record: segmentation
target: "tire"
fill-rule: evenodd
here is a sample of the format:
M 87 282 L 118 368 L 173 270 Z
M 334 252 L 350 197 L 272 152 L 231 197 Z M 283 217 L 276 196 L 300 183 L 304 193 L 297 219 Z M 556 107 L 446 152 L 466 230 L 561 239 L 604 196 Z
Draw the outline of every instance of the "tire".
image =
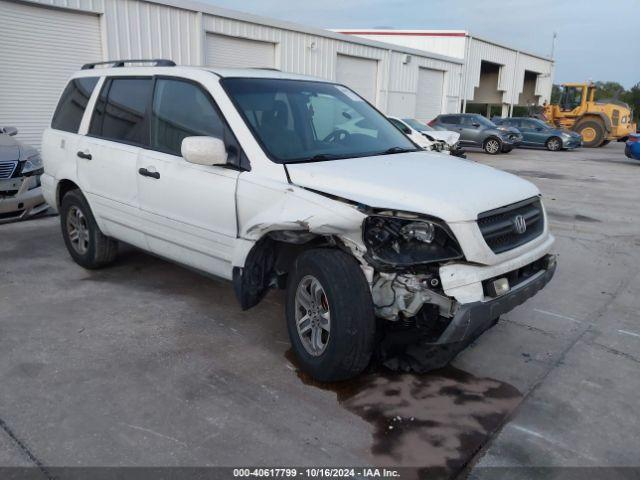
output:
M 489 137 L 484 141 L 483 145 L 483 149 L 487 154 L 494 155 L 500 153 L 502 149 L 502 145 L 500 140 L 495 137 Z
M 113 262 L 117 255 L 118 244 L 116 240 L 106 236 L 100 231 L 86 199 L 80 190 L 75 189 L 65 194 L 61 202 L 60 217 L 62 233 L 66 247 L 74 261 L 81 266 L 88 269 L 97 269 L 105 266 Z
M 503 147 L 502 149 L 502 153 L 508 153 L 512 151 L 513 149 L 513 147 Z
M 545 144 L 546 148 L 550 151 L 560 151 L 562 148 L 562 140 L 558 137 L 553 136 L 555 137 L 551 137 L 547 140 Z
M 605 133 L 604 128 L 601 123 L 592 120 L 588 120 L 578 124 L 574 130 L 583 136 L 583 146 L 592 148 L 601 146 L 605 139 Z
M 301 370 L 309 374 L 316 380 L 324 382 L 346 380 L 359 374 L 368 366 L 374 349 L 375 329 L 375 319 L 370 290 L 362 271 L 354 258 L 340 250 L 328 249 L 314 249 L 301 253 L 288 276 L 286 308 L 287 327 L 292 347 L 299 361 Z M 302 325 L 303 332 L 299 333 L 298 324 Z M 314 329 L 320 333 L 314 338 Z M 327 331 L 321 324 L 329 325 Z M 315 286 L 314 281 L 320 285 L 320 289 Z M 312 338 L 320 340 L 314 344 Z

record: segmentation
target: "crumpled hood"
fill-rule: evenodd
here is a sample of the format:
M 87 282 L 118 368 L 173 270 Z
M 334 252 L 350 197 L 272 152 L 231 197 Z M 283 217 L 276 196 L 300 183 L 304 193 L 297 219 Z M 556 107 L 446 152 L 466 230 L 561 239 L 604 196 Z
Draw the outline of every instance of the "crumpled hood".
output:
M 443 141 L 449 145 L 453 145 L 459 140 L 460 134 L 456 132 L 444 130 L 435 130 L 433 131 L 426 131 L 422 132 L 422 133 L 431 137 L 437 140 Z
M 287 168 L 292 182 L 297 185 L 361 203 L 371 207 L 398 210 L 432 215 L 448 222 L 475 221 L 479 213 L 530 198 L 539 194 L 537 186 L 517 176 L 471 161 L 431 152 L 411 152 L 407 153 L 308 163 L 288 164 Z
M 19 159 L 20 155 L 20 145 L 13 138 L 9 136 L 4 134 L 0 134 L 0 161 L 15 161 Z

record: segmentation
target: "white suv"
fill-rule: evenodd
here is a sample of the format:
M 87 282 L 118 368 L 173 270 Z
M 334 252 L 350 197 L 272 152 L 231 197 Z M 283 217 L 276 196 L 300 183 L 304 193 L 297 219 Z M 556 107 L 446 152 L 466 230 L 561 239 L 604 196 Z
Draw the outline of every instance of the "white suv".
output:
M 291 343 L 303 369 L 321 381 L 350 378 L 365 369 L 373 355 L 392 368 L 423 370 L 442 366 L 507 311 L 531 297 L 551 279 L 555 270 L 555 256 L 548 254 L 553 242 L 538 189 L 523 179 L 486 166 L 419 149 L 371 105 L 345 86 L 318 79 L 260 69 L 229 70 L 174 66 L 170 61 L 154 61 L 151 66 L 127 66 L 126 62 L 114 62 L 108 67 L 90 64 L 74 75 L 62 96 L 51 127 L 44 132 L 42 185 L 47 202 L 59 210 L 63 237 L 72 259 L 85 268 L 101 268 L 115 259 L 119 240 L 188 266 L 232 281 L 242 309 L 256 305 L 271 287 L 287 288 L 286 317 Z

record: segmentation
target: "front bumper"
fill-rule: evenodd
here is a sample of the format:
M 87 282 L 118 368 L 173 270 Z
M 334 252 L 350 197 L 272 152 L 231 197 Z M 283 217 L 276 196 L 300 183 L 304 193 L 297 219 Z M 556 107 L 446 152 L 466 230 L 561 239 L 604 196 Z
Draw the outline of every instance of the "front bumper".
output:
M 562 142 L 562 147 L 565 149 L 573 149 L 577 148 L 582 147 L 582 140 L 573 138 L 567 139 L 561 138 Z
M 462 304 L 458 306 L 453 317 L 442 332 L 436 339 L 430 338 L 420 338 L 420 330 L 408 334 L 409 341 L 404 344 L 401 354 L 395 351 L 387 345 L 383 345 L 380 356 L 383 360 L 384 365 L 393 370 L 411 371 L 422 373 L 444 367 L 459 353 L 484 332 L 496 323 L 501 315 L 507 313 L 533 296 L 550 282 L 556 272 L 556 256 L 549 254 L 542 258 L 544 267 L 511 289 L 508 293 L 488 300 Z
M 461 305 L 447 328 L 440 337 L 436 343 L 441 345 L 448 344 L 462 344 L 462 348 L 491 326 L 500 315 L 508 312 L 532 297 L 549 283 L 555 273 L 556 263 L 554 255 L 546 255 L 547 266 L 538 272 L 526 281 L 518 285 L 507 293 L 489 301 L 482 301 Z
M 18 220 L 43 212 L 48 208 L 43 196 L 42 189 L 37 183 L 36 177 L 24 177 L 21 179 L 15 179 L 21 182 L 16 193 L 0 192 L 0 223 Z
M 502 135 L 501 138 L 503 145 L 516 147 L 520 145 L 521 144 L 523 140 L 523 136 L 521 135 L 514 134 L 510 134 L 508 135 Z
M 635 144 L 633 144 L 627 143 L 625 147 L 625 155 L 629 158 L 633 159 L 640 160 L 640 147 L 635 146 Z

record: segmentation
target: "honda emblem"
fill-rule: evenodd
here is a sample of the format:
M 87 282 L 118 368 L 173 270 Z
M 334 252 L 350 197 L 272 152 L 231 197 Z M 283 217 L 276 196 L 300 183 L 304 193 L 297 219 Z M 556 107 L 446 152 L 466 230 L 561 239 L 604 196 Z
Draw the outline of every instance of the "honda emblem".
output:
M 521 215 L 518 215 L 514 217 L 513 221 L 514 227 L 514 231 L 518 234 L 523 234 L 527 231 L 527 226 L 525 218 Z

